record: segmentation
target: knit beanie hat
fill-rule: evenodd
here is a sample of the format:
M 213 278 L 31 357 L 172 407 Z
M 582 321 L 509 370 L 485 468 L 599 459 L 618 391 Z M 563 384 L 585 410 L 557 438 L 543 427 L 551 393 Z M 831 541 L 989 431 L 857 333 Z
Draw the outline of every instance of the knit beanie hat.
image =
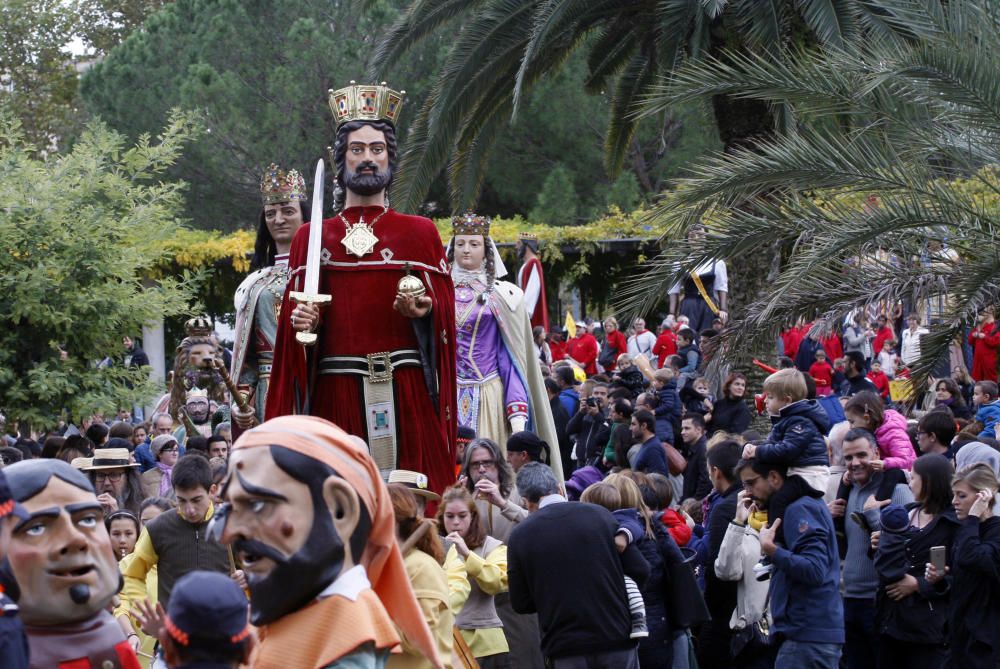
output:
M 890 504 L 881 510 L 881 526 L 883 530 L 891 532 L 902 532 L 909 526 L 909 518 L 906 510 L 903 506 L 895 504 Z
M 161 450 L 170 443 L 176 443 L 176 439 L 171 435 L 159 435 L 152 440 L 150 444 L 150 450 L 154 457 L 154 458 L 159 456 Z

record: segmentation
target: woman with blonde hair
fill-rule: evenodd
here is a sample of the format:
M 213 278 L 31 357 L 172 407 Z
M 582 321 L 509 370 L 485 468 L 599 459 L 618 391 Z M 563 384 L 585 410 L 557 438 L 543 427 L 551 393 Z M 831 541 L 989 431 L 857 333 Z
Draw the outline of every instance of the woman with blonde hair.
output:
M 966 669 L 995 669 L 1000 658 L 1000 519 L 991 512 L 999 486 L 996 473 L 987 463 L 977 463 L 959 470 L 952 481 L 953 503 L 960 525 L 952 544 L 951 563 L 944 570 L 952 576 L 950 585 L 931 562 L 926 565 L 925 579 L 941 590 L 951 589 L 949 628 L 950 666 Z
M 450 607 L 463 638 L 482 669 L 506 669 L 510 667 L 509 646 L 495 605 L 494 596 L 508 589 L 507 565 L 507 547 L 499 540 L 487 535 L 480 522 L 478 510 L 472 495 L 466 488 L 456 486 L 445 491 L 439 507 L 437 518 L 439 525 L 447 532 L 446 541 L 450 543 L 444 565 L 448 578 Z
M 639 485 L 631 478 L 620 472 L 608 476 L 603 482 L 617 490 L 620 501 L 619 509 L 635 510 L 645 531 L 641 535 L 633 537 L 633 543 L 650 565 L 650 576 L 640 589 L 645 605 L 648 637 L 640 639 L 638 651 L 641 667 L 674 667 L 674 644 L 675 637 L 679 640 L 686 638 L 685 630 L 675 630 L 668 615 L 669 590 L 670 586 L 669 565 L 684 563 L 684 559 L 676 543 L 662 524 L 651 522 L 651 513 L 644 501 Z M 677 648 L 677 659 L 687 658 L 687 648 Z
M 446 669 L 453 667 L 452 657 L 454 617 L 449 607 L 449 593 L 447 576 L 442 566 L 444 550 L 436 530 L 436 522 L 423 517 L 415 495 L 405 485 L 394 483 L 388 485 L 396 523 L 397 538 L 404 560 L 404 565 L 416 598 L 429 628 L 437 643 L 438 650 Z M 431 669 L 432 663 L 403 637 L 401 654 L 393 654 L 386 665 L 390 669 Z
M 627 352 L 627 342 L 623 334 L 619 328 L 619 324 L 613 316 L 609 316 L 604 320 L 603 325 L 605 337 L 600 350 L 598 361 L 603 368 L 605 372 L 610 373 L 614 371 L 619 363 L 620 356 Z

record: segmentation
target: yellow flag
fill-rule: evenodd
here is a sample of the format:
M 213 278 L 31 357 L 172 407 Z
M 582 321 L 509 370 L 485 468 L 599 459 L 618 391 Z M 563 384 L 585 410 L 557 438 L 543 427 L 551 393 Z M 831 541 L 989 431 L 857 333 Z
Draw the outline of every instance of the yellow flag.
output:
M 574 338 L 576 335 L 576 331 L 577 327 L 574 319 L 570 311 L 567 309 L 565 323 L 565 328 L 568 333 L 570 338 Z

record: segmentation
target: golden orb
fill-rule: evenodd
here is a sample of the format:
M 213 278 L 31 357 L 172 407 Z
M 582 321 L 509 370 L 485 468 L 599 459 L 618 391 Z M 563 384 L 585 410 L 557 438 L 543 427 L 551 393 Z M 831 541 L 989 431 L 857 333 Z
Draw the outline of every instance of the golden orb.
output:
M 404 296 L 411 296 L 417 298 L 421 297 L 426 294 L 426 289 L 421 280 L 414 276 L 410 275 L 406 275 L 400 279 L 397 285 L 397 294 Z

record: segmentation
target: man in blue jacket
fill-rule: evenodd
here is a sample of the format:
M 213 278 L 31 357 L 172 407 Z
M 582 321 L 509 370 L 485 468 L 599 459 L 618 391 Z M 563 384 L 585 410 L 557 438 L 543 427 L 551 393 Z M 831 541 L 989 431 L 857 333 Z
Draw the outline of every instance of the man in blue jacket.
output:
M 779 645 L 775 667 L 808 667 L 837 669 L 845 637 L 843 606 L 839 591 L 839 559 L 832 517 L 821 499 L 807 496 L 799 498 L 787 506 L 783 520 L 760 530 L 761 549 L 771 560 L 774 566 L 771 578 L 770 602 L 775 643 Z M 765 464 L 751 458 L 741 460 L 735 470 L 757 508 L 766 509 L 770 498 L 784 485 L 786 472 L 780 466 Z M 784 524 L 785 547 L 774 543 L 775 531 Z

